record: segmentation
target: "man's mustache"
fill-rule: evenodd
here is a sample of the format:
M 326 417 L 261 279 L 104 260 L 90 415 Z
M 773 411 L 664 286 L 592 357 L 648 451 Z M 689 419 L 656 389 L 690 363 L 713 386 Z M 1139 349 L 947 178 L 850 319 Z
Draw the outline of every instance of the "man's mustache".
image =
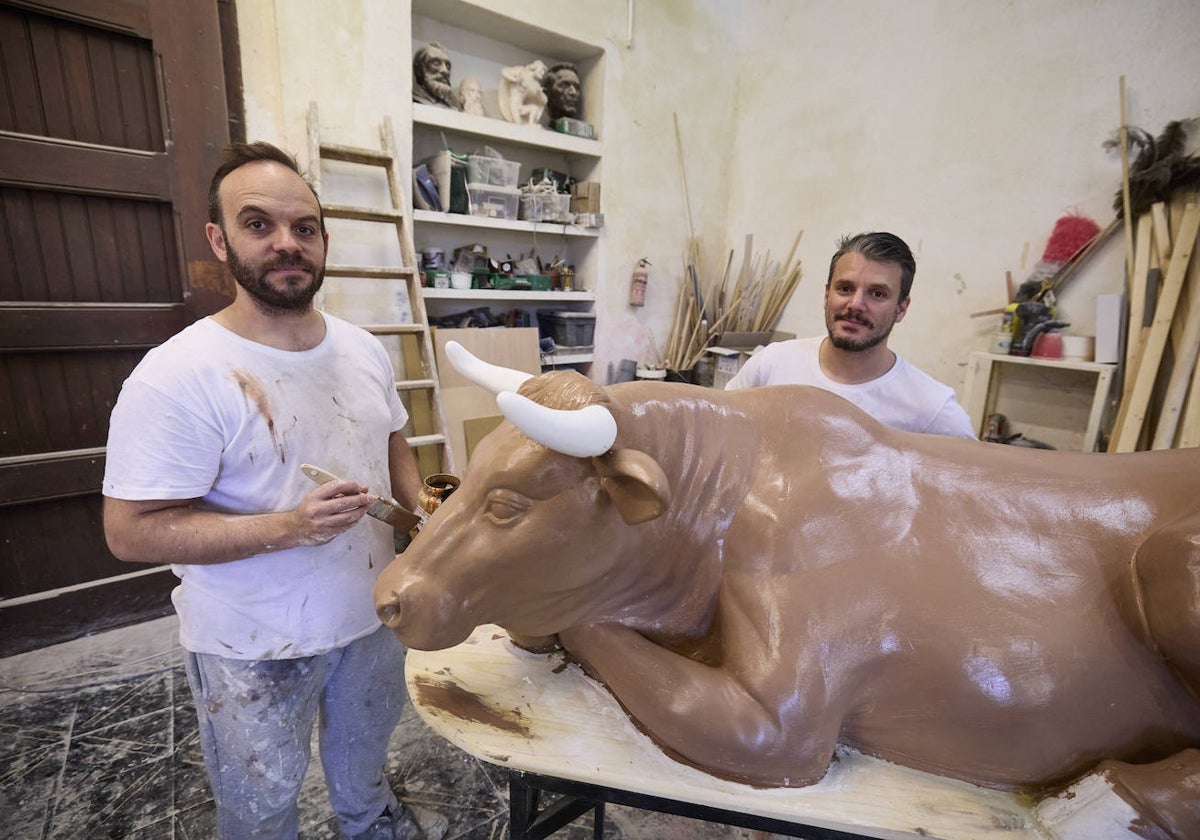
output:
M 846 321 L 868 327 L 873 327 L 874 323 L 866 319 L 851 315 L 845 314 L 839 314 L 834 317 L 835 322 L 840 321 Z
M 317 269 L 314 264 L 300 256 L 296 255 L 285 255 L 275 257 L 263 265 L 263 270 L 266 271 L 290 268 L 301 268 L 315 274 Z

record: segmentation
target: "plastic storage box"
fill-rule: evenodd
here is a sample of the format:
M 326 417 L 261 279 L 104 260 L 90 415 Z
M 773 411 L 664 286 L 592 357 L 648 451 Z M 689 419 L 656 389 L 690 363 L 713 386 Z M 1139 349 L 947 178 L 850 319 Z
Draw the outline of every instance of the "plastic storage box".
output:
M 468 182 L 467 187 L 470 199 L 470 211 L 471 215 L 513 220 L 517 219 L 520 195 L 519 189 L 506 189 Z
M 519 182 L 520 161 L 509 161 L 499 158 L 473 154 L 468 157 L 468 182 L 470 183 L 507 189 L 517 189 Z
M 523 193 L 520 197 L 520 219 L 536 222 L 543 221 L 569 223 L 573 222 L 573 215 L 570 211 L 571 196 L 567 194 L 553 193 Z
M 552 338 L 557 347 L 592 347 L 596 315 L 592 313 L 556 310 L 538 310 L 539 335 Z

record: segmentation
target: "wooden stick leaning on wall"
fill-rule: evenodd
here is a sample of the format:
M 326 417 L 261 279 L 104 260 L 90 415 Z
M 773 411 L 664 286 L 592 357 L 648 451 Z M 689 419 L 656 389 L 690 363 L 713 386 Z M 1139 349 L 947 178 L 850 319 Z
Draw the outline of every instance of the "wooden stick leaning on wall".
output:
M 1156 450 L 1173 448 L 1183 411 L 1189 387 L 1192 383 L 1197 357 L 1200 352 L 1200 291 L 1195 286 L 1200 279 L 1199 260 L 1191 259 L 1183 289 L 1189 293 L 1190 301 L 1183 311 L 1187 313 L 1183 319 L 1175 318 L 1175 325 L 1183 325 L 1181 338 L 1175 349 L 1175 356 L 1151 448 Z
M 1132 386 L 1123 404 L 1109 447 L 1109 452 L 1131 452 L 1135 450 L 1149 406 L 1150 398 L 1168 338 L 1190 259 L 1195 248 L 1197 235 L 1200 230 L 1200 205 L 1189 205 L 1184 214 L 1179 236 L 1172 251 L 1168 270 L 1157 305 L 1153 322 L 1143 348 Z
M 1134 259 L 1134 272 L 1129 280 L 1127 293 L 1129 310 L 1127 325 L 1125 356 L 1120 379 L 1120 400 L 1110 440 L 1110 446 L 1126 424 L 1130 406 L 1130 395 L 1136 381 L 1143 349 L 1150 332 L 1162 279 L 1159 258 L 1159 249 L 1155 240 L 1153 212 L 1148 210 L 1139 216 Z M 1133 447 L 1138 448 L 1140 442 Z
M 1119 106 L 1120 114 L 1119 143 L 1122 168 L 1122 198 L 1125 242 L 1126 246 L 1126 277 L 1131 277 L 1133 273 L 1134 240 L 1131 200 L 1128 133 L 1129 133 L 1126 111 L 1125 75 L 1120 75 L 1119 80 Z

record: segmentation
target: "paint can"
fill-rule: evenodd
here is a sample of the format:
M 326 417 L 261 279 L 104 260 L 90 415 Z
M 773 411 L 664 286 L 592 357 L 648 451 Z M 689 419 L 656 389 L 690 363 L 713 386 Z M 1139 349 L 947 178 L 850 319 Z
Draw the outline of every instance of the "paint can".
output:
M 445 500 L 458 488 L 460 481 L 458 477 L 451 474 L 440 473 L 431 475 L 425 478 L 421 489 L 418 495 L 418 504 L 416 513 L 421 521 L 418 530 L 423 527 L 428 519 Z

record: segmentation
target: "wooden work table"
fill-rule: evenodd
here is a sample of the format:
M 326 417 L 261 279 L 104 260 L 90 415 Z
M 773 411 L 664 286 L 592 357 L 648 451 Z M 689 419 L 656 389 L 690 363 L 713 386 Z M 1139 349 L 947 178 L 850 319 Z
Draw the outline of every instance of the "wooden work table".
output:
M 574 813 L 584 813 L 598 802 L 607 801 L 805 837 L 968 838 L 975 840 L 1022 840 L 1043 837 L 1028 801 L 1011 793 L 994 791 L 904 768 L 848 750 L 842 751 L 822 782 L 805 788 L 758 789 L 719 779 L 668 757 L 632 723 L 610 693 L 560 654 L 536 655 L 515 647 L 501 628 L 484 625 L 462 644 L 440 652 L 408 652 L 406 675 L 411 698 L 422 719 L 441 736 L 473 756 L 509 770 L 513 800 L 513 838 L 545 836 L 520 826 L 539 789 L 577 795 L 585 803 Z

